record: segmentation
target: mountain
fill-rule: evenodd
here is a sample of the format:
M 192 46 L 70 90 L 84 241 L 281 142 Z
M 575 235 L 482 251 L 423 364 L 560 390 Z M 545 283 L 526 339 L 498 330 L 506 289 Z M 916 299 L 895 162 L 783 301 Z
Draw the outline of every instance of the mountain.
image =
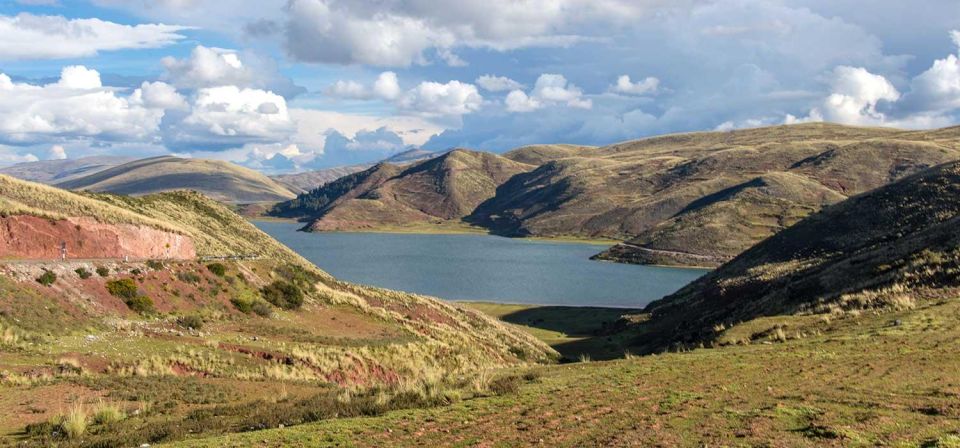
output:
M 862 128 L 823 123 L 817 123 L 721 132 L 706 132 L 661 136 L 594 148 L 552 145 L 521 148 L 504 155 L 514 160 L 543 164 L 498 186 L 496 195 L 483 203 L 465 220 L 508 236 L 561 236 L 602 237 L 628 240 L 596 257 L 624 262 L 715 266 L 827 205 L 888 183 L 928 167 L 960 158 L 960 131 L 953 129 L 930 131 L 907 131 L 883 128 Z
M 277 216 L 310 219 L 309 230 L 352 230 L 394 225 L 403 226 L 419 223 L 436 223 L 459 219 L 471 213 L 477 205 L 493 196 L 497 187 L 516 174 L 530 170 L 533 166 L 515 162 L 495 154 L 457 149 L 434 158 L 404 166 L 387 163 L 381 163 L 367 170 L 346 176 L 285 203 L 278 204 L 270 214 Z
M 350 174 L 368 169 L 371 165 L 353 165 L 349 166 L 336 167 L 298 173 L 274 175 L 269 177 L 296 194 L 301 194 Z
M 0 169 L 0 173 L 21 179 L 36 182 L 52 184 L 66 181 L 98 172 L 108 168 L 129 162 L 136 159 L 130 157 L 110 156 L 94 156 L 76 159 L 48 160 L 22 163 Z
M 881 308 L 912 308 L 922 301 L 940 298 L 953 299 L 960 284 L 960 235 L 956 230 L 960 222 L 960 162 L 950 162 L 913 175 L 891 184 L 827 207 L 756 245 L 722 266 L 671 295 L 647 305 L 649 320 L 643 324 L 643 339 L 653 344 L 666 342 L 688 344 L 714 340 L 727 328 L 765 316 L 800 314 L 841 314 Z
M 363 171 L 375 165 L 372 164 L 342 166 L 298 173 L 275 175 L 270 177 L 296 194 L 304 193 L 352 173 Z M 441 153 L 414 148 L 402 152 L 383 160 L 382 162 L 397 164 L 411 163 L 439 156 Z
M 162 156 L 133 161 L 86 176 L 58 183 L 58 187 L 74 190 L 81 190 L 129 195 L 140 195 L 173 190 L 195 190 L 220 201 L 240 203 L 278 201 L 293 198 L 294 194 L 281 185 L 260 173 L 225 161 L 198 159 L 187 159 L 169 156 Z

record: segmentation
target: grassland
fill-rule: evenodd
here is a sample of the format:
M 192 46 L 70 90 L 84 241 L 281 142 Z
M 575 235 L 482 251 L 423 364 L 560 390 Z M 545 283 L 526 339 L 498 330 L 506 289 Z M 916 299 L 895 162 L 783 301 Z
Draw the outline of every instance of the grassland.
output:
M 177 444 L 192 447 L 235 446 L 499 446 L 864 446 L 911 446 L 954 447 L 960 440 L 960 356 L 960 301 L 953 299 L 908 311 L 867 314 L 835 320 L 814 333 L 801 334 L 808 324 L 802 318 L 784 317 L 741 328 L 745 337 L 770 325 L 787 325 L 787 338 L 760 337 L 751 344 L 610 361 L 535 368 L 537 381 L 521 386 L 518 394 L 469 400 L 439 409 L 396 411 L 379 417 L 346 419 Z
M 295 196 L 290 190 L 264 175 L 258 172 L 224 161 L 198 159 L 186 159 L 168 156 L 163 156 L 133 161 L 106 169 L 86 176 L 61 182 L 57 186 L 68 189 L 131 195 L 139 195 L 179 190 L 195 190 L 221 202 L 254 202 L 287 200 Z

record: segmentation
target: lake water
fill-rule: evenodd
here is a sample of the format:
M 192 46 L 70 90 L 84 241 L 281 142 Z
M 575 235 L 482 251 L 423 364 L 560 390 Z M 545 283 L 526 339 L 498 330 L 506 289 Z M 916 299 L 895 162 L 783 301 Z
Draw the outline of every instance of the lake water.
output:
M 446 299 L 554 305 L 630 307 L 640 307 L 678 289 L 706 272 L 702 270 L 632 265 L 588 260 L 590 256 L 606 249 L 604 245 L 535 241 L 484 235 L 446 235 L 367 233 L 309 233 L 296 231 L 303 225 L 288 222 L 254 221 L 256 226 L 341 280 L 440 297 Z

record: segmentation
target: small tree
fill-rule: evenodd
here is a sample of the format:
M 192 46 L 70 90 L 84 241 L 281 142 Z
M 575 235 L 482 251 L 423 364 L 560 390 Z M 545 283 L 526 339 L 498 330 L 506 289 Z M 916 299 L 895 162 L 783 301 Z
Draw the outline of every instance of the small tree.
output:
M 113 296 L 125 299 L 132 299 L 138 296 L 138 289 L 136 284 L 131 278 L 125 278 L 123 279 L 111 280 L 106 283 L 106 289 Z
M 207 265 L 208 270 L 214 274 L 219 277 L 224 277 L 226 270 L 226 266 L 220 263 L 212 263 Z
M 51 286 L 57 279 L 57 275 L 53 272 L 45 269 L 42 275 L 36 279 L 37 282 L 45 286 Z
M 277 280 L 261 289 L 261 293 L 264 299 L 275 306 L 285 309 L 297 309 L 302 306 L 304 299 L 302 290 L 295 284 L 289 282 Z

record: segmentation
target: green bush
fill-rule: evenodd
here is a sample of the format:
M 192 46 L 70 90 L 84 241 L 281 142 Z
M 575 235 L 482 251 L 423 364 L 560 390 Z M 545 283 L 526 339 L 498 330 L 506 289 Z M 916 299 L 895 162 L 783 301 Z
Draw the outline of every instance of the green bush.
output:
M 259 316 L 264 317 L 272 317 L 273 311 L 269 304 L 261 300 L 257 300 L 252 303 L 251 308 L 252 311 Z
M 280 308 L 289 310 L 301 308 L 304 299 L 302 290 L 296 284 L 284 281 L 277 280 L 261 289 L 261 294 L 266 301 Z
M 204 321 L 200 316 L 196 315 L 188 315 L 186 316 L 181 316 L 177 318 L 177 324 L 180 326 L 188 329 L 199 330 L 203 327 Z
M 95 270 L 97 274 L 101 277 L 106 277 L 108 276 L 110 272 L 108 268 L 102 266 L 98 266 Z
M 153 270 L 160 270 L 164 268 L 164 265 L 162 261 L 156 260 L 148 260 L 146 263 L 147 267 Z
M 223 264 L 219 263 L 212 263 L 207 265 L 208 270 L 214 274 L 219 277 L 223 277 L 226 273 L 226 268 Z
M 135 299 L 138 295 L 138 288 L 135 282 L 129 278 L 125 278 L 123 279 L 113 280 L 106 282 L 106 289 L 111 295 L 125 299 Z
M 75 271 L 80 279 L 87 279 L 91 277 L 92 273 L 86 269 L 82 267 L 75 270 Z
M 45 286 L 51 286 L 57 279 L 57 275 L 53 272 L 45 269 L 42 275 L 36 279 L 37 282 Z
M 243 313 L 248 314 L 252 312 L 252 308 L 253 302 L 248 300 L 243 299 L 238 297 L 235 297 L 229 300 L 234 306 L 237 310 Z
M 199 283 L 201 279 L 200 276 L 192 272 L 181 272 L 183 271 L 177 273 L 178 280 L 188 283 Z
M 153 300 L 146 296 L 138 296 L 123 300 L 129 309 L 140 314 L 146 314 L 153 313 L 155 310 Z

